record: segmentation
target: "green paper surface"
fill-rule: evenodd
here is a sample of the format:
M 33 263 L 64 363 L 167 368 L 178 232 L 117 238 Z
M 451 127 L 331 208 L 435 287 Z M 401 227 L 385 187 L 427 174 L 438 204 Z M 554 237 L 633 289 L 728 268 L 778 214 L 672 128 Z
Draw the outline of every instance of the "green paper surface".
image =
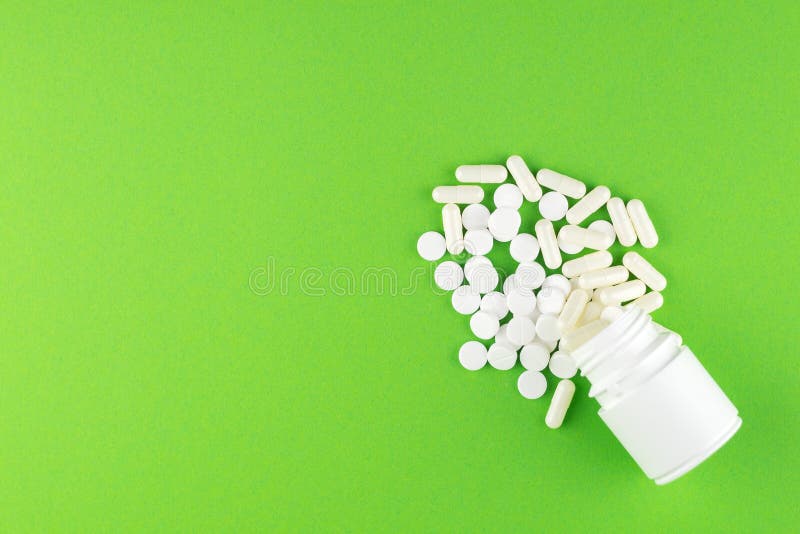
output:
M 0 526 L 3 532 L 102 531 L 402 531 L 785 532 L 798 530 L 798 310 L 797 203 L 800 196 L 800 8 L 796 2 L 579 2 L 317 2 L 144 2 L 6 3 L 0 11 Z M 552 431 L 542 423 L 553 388 L 540 401 L 525 400 L 515 388 L 521 370 L 467 372 L 458 365 L 457 348 L 471 338 L 467 320 L 431 287 L 431 266 L 415 254 L 417 236 L 442 227 L 440 209 L 429 197 L 433 186 L 456 183 L 452 171 L 463 163 L 500 163 L 517 152 L 535 169 L 548 167 L 645 203 L 662 238 L 658 248 L 642 253 L 669 278 L 657 321 L 680 333 L 738 408 L 745 423 L 737 435 L 707 462 L 669 486 L 655 487 L 601 422 L 582 378 L 563 429 Z M 512 266 L 505 244 L 492 253 L 505 269 Z M 531 232 L 536 208 L 526 203 L 523 227 Z

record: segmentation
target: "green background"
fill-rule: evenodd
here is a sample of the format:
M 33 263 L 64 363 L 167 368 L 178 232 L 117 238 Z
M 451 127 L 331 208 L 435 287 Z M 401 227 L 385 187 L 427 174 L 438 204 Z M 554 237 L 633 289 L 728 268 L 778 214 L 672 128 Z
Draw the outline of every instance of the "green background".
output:
M 795 2 L 664 2 L 362 3 L 75 2 L 69 3 L 7 3 L 0 10 L 0 323 L 0 530 L 7 532 L 129 530 L 416 530 L 771 531 L 796 530 L 798 481 L 797 223 L 800 135 L 800 9 Z M 418 234 L 441 226 L 439 208 L 429 199 L 432 186 L 454 182 L 453 169 L 461 163 L 501 162 L 519 152 L 534 169 L 547 166 L 646 202 L 663 240 L 647 255 L 671 281 L 656 319 L 681 334 L 740 410 L 745 424 L 732 441 L 692 473 L 663 488 L 647 479 L 600 421 L 583 379 L 564 428 L 553 432 L 542 424 L 549 399 L 526 401 L 515 390 L 519 370 L 467 373 L 457 363 L 457 349 L 469 336 L 468 321 L 430 288 L 429 274 L 407 295 L 371 290 L 334 295 L 329 277 L 339 267 L 360 276 L 368 267 L 392 268 L 403 288 L 416 268 L 428 266 L 414 252 Z M 270 257 L 277 271 L 297 270 L 285 289 L 265 295 L 250 286 Z M 312 282 L 324 295 L 303 292 L 297 275 L 311 267 Z

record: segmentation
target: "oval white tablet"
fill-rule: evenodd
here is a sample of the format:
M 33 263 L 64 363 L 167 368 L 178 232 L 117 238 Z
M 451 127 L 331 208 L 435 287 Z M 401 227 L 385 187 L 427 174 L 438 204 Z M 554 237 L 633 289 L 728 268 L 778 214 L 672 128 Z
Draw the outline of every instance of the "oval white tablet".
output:
M 563 351 L 556 351 L 551 357 L 549 363 L 549 369 L 557 378 L 567 379 L 572 377 L 576 374 L 577 370 L 574 360 L 569 354 Z
M 494 241 L 493 237 L 489 231 L 485 229 L 478 229 L 476 230 L 467 230 L 464 236 L 464 247 L 469 254 L 476 255 L 484 255 L 489 253 L 492 249 Z
M 506 295 L 500 292 L 495 291 L 491 291 L 483 297 L 480 303 L 480 310 L 491 313 L 501 320 L 508 314 L 508 309 Z
M 451 298 L 451 301 L 454 309 L 459 313 L 465 315 L 470 315 L 479 309 L 481 301 L 481 297 L 476 288 L 470 285 L 462 285 L 453 291 Z
M 546 378 L 541 372 L 532 370 L 525 370 L 519 377 L 517 383 L 518 390 L 522 396 L 528 399 L 537 399 L 543 396 L 547 388 Z
M 478 370 L 484 367 L 487 362 L 487 349 L 483 344 L 477 341 L 468 341 L 462 345 L 459 351 L 459 363 L 466 369 L 472 371 Z
M 556 342 L 560 337 L 560 330 L 557 317 L 554 315 L 541 315 L 536 322 L 536 334 L 543 340 L 547 342 Z
M 487 354 L 488 361 L 493 368 L 500 370 L 508 370 L 514 367 L 517 359 L 517 353 L 509 346 L 497 343 L 493 343 L 489 348 Z
M 539 201 L 539 210 L 542 217 L 551 221 L 557 221 L 564 218 L 568 209 L 568 202 L 565 196 L 560 193 L 553 191 L 544 194 Z
M 481 204 L 470 204 L 464 208 L 461 216 L 464 229 L 471 230 L 488 229 L 488 221 L 490 213 L 488 208 Z
M 533 321 L 524 316 L 515 316 L 508 322 L 508 327 L 506 331 L 506 335 L 511 342 L 516 345 L 525 345 L 533 341 L 536 333 Z
M 496 189 L 493 199 L 496 207 L 501 208 L 505 207 L 517 210 L 522 206 L 523 196 L 519 188 L 513 184 L 503 184 Z
M 527 370 L 541 371 L 547 367 L 550 359 L 550 352 L 548 347 L 538 341 L 522 346 L 519 356 L 520 362 Z
M 507 242 L 517 235 L 521 222 L 520 214 L 517 210 L 510 208 L 499 208 L 491 213 L 488 222 L 488 228 L 492 235 L 500 242 Z
M 493 315 L 487 312 L 482 311 L 478 311 L 470 318 L 470 327 L 472 331 L 478 338 L 486 340 L 493 338 L 497 333 L 499 329 L 499 320 Z
M 434 231 L 429 231 L 421 235 L 417 243 L 417 251 L 422 258 L 429 261 L 436 261 L 443 257 L 446 251 L 445 239 L 443 235 Z
M 456 290 L 462 283 L 464 278 L 464 274 L 463 270 L 459 264 L 453 261 L 445 261 L 438 265 L 434 272 L 434 280 L 437 286 L 442 289 L 448 291 Z

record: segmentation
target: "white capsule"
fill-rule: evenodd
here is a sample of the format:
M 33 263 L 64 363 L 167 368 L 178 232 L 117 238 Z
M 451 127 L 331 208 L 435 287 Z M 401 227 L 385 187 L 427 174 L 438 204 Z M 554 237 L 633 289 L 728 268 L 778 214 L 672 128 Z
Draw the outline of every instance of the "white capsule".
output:
M 610 191 L 608 187 L 601 185 L 596 187 L 585 196 L 571 208 L 567 211 L 566 216 L 567 222 L 574 225 L 579 224 L 602 207 L 610 199 Z
M 537 172 L 536 179 L 543 186 L 561 193 L 566 196 L 576 199 L 582 198 L 586 193 L 586 188 L 584 183 L 571 177 L 564 175 L 549 169 L 542 169 Z
M 621 245 L 626 246 L 633 246 L 636 242 L 636 234 L 624 203 L 620 197 L 613 197 L 607 203 L 607 209 L 612 223 L 618 239 Z
M 581 289 L 576 289 L 570 293 L 562 309 L 558 319 L 561 332 L 567 332 L 575 328 L 589 301 L 590 296 L 588 291 Z
M 589 301 L 586 305 L 582 314 L 579 320 L 575 326 L 579 328 L 600 318 L 604 307 L 603 305 L 597 302 Z
M 545 423 L 549 428 L 556 429 L 562 425 L 564 418 L 573 398 L 575 390 L 575 384 L 570 380 L 561 380 L 557 386 L 554 393 L 549 407 L 545 417 Z
M 535 233 L 540 246 L 542 255 L 546 266 L 551 269 L 557 269 L 561 264 L 562 260 L 555 233 L 552 222 L 545 219 L 541 219 L 535 223 Z
M 641 255 L 634 251 L 630 251 L 625 254 L 622 259 L 623 265 L 637 278 L 641 280 L 648 286 L 656 291 L 663 291 L 666 287 L 667 283 L 666 278 L 645 259 Z
M 453 204 L 447 204 L 442 208 L 443 227 L 447 250 L 452 254 L 460 254 L 464 249 L 464 244 L 460 211 L 457 205 Z
M 493 198 L 496 208 L 506 207 L 514 209 L 518 209 L 522 206 L 523 200 L 523 196 L 520 190 L 516 185 L 508 183 L 498 187 L 495 192 Z
M 596 220 L 588 225 L 588 229 L 604 233 L 607 237 L 608 241 L 612 246 L 616 239 L 616 233 L 614 230 L 613 226 L 609 221 L 603 220 Z
M 516 155 L 512 155 L 507 160 L 506 165 L 515 182 L 526 199 L 531 202 L 536 202 L 542 197 L 542 191 L 533 174 L 520 156 Z
M 564 226 L 559 231 L 557 235 L 557 239 L 560 250 L 566 254 L 572 255 L 581 253 L 583 251 L 583 247 L 567 241 L 562 237 Z
M 609 248 L 613 242 L 609 240 L 605 233 L 573 225 L 566 225 L 560 230 L 559 235 L 565 242 L 572 243 L 579 246 L 596 250 L 605 250 Z
M 623 266 L 614 266 L 606 268 L 587 272 L 582 274 L 579 278 L 579 284 L 582 289 L 591 289 L 607 287 L 624 282 L 629 278 L 629 271 Z
M 658 235 L 648 214 L 641 200 L 637 199 L 631 199 L 627 205 L 627 210 L 637 236 L 642 245 L 646 248 L 652 248 L 656 246 L 658 242 Z
M 601 288 L 594 299 L 607 306 L 614 304 L 618 304 L 636 299 L 644 294 L 646 290 L 645 284 L 639 280 L 634 280 L 607 287 Z
M 434 201 L 438 203 L 445 203 L 468 204 L 480 203 L 483 199 L 484 195 L 483 189 L 479 186 L 439 186 L 433 189 L 432 196 Z
M 601 319 L 610 323 L 614 322 L 618 318 L 623 314 L 625 310 L 621 307 L 617 305 L 610 305 L 604 307 L 600 315 Z
M 496 240 L 503 242 L 507 242 L 514 238 L 518 233 L 521 222 L 520 214 L 517 210 L 510 208 L 499 208 L 491 213 L 488 222 L 488 228 Z
M 592 338 L 608 326 L 609 323 L 601 319 L 597 319 L 584 325 L 565 334 L 561 339 L 559 346 L 562 350 L 569 352 L 573 352 L 587 341 Z
M 455 174 L 458 181 L 464 183 L 501 183 L 505 181 L 508 173 L 506 169 L 503 165 L 461 165 L 456 169 Z
M 562 267 L 562 273 L 569 278 L 576 277 L 588 272 L 597 270 L 611 266 L 613 259 L 612 255 L 608 251 L 600 250 L 565 262 Z
M 488 221 L 490 214 L 489 209 L 485 206 L 481 204 L 471 204 L 466 206 L 462 212 L 462 223 L 465 229 L 471 230 L 488 229 Z
M 663 297 L 659 291 L 651 291 L 627 304 L 630 306 L 635 306 L 640 308 L 644 311 L 649 314 L 662 307 L 663 303 Z

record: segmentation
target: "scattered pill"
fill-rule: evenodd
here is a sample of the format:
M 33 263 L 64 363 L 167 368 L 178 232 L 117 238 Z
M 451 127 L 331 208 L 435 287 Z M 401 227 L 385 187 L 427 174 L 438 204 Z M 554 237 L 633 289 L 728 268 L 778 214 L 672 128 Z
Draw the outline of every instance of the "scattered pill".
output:
M 446 250 L 445 238 L 440 233 L 433 231 L 428 231 L 421 235 L 417 243 L 417 251 L 422 258 L 429 261 L 435 261 L 440 259 L 445 254 Z
M 484 255 L 489 253 L 493 246 L 494 241 L 493 237 L 489 231 L 485 229 L 480 229 L 476 230 L 467 230 L 463 237 L 464 243 L 464 247 L 468 253 L 475 255 Z
M 542 191 L 540 186 L 533 174 L 520 156 L 516 155 L 512 155 L 507 160 L 506 165 L 513 178 L 526 200 L 533 202 L 538 201 L 542 195 Z
M 626 246 L 633 246 L 636 242 L 636 234 L 624 203 L 619 197 L 613 197 L 607 203 L 607 209 L 612 223 L 618 239 L 621 245 Z
M 511 257 L 519 263 L 532 262 L 538 256 L 540 248 L 537 240 L 533 235 L 525 233 L 520 233 L 513 238 L 510 243 L 509 249 Z
M 501 183 L 505 181 L 508 173 L 506 169 L 503 165 L 484 165 L 462 165 L 456 168 L 455 173 L 456 178 L 459 182 L 466 183 Z
M 530 289 L 535 289 L 540 287 L 543 283 L 546 277 L 545 269 L 538 262 L 526 262 L 518 264 L 515 274 L 515 282 L 522 287 Z
M 548 367 L 550 356 L 550 352 L 549 348 L 540 342 L 536 341 L 522 347 L 519 356 L 520 362 L 525 369 L 537 371 L 541 371 Z
M 637 278 L 641 280 L 648 286 L 656 291 L 662 291 L 666 288 L 667 282 L 665 277 L 637 252 L 631 251 L 625 254 L 622 259 L 623 265 Z
M 601 185 L 596 187 L 582 198 L 572 207 L 566 212 L 566 218 L 568 223 L 574 225 L 578 225 L 591 215 L 600 209 L 610 198 L 610 191 L 608 187 Z
M 637 306 L 649 314 L 662 307 L 663 303 L 663 297 L 659 291 L 651 291 L 629 303 L 630 306 Z
M 464 279 L 464 274 L 463 270 L 459 264 L 453 261 L 446 261 L 439 264 L 434 271 L 434 280 L 437 286 L 442 289 L 448 291 L 454 290 L 460 286 Z
M 497 333 L 499 329 L 499 320 L 493 315 L 487 312 L 482 311 L 478 311 L 470 318 L 470 327 L 472 331 L 478 338 L 486 340 L 493 338 Z
M 586 305 L 582 314 L 576 326 L 579 328 L 600 318 L 602 310 L 605 309 L 603 305 L 597 302 L 589 301 Z
M 567 379 L 573 377 L 577 371 L 576 365 L 573 359 L 567 352 L 561 351 L 556 351 L 551 357 L 549 363 L 549 369 L 557 378 Z
M 642 201 L 638 199 L 631 199 L 627 205 L 627 211 L 636 234 L 643 247 L 648 248 L 652 248 L 656 246 L 658 242 L 658 235 L 648 214 Z
M 439 186 L 433 189 L 432 196 L 434 201 L 438 203 L 472 204 L 481 202 L 484 197 L 484 190 L 479 186 Z
M 539 201 L 539 213 L 546 219 L 552 221 L 557 221 L 563 219 L 568 209 L 568 202 L 566 198 L 563 194 L 553 191 L 551 191 L 544 194 Z
M 561 290 L 565 295 L 569 295 L 573 288 L 571 283 L 564 275 L 560 274 L 553 274 L 546 277 L 543 282 L 542 285 L 543 288 L 550 287 L 555 287 Z
M 499 208 L 491 213 L 488 222 L 488 229 L 497 240 L 501 242 L 507 242 L 517 235 L 521 224 L 521 218 L 517 210 L 510 208 Z
M 481 264 L 469 270 L 465 275 L 470 284 L 481 294 L 485 294 L 494 290 L 499 285 L 499 275 L 496 269 L 492 266 Z
M 605 305 L 618 304 L 636 299 L 644 294 L 646 290 L 645 284 L 639 280 L 634 280 L 607 287 L 601 288 L 595 298 Z
M 491 260 L 484 256 L 477 256 L 470 257 L 465 263 L 463 270 L 465 275 L 468 280 L 472 277 L 472 271 L 480 267 L 493 267 Z
M 575 255 L 573 254 L 578 254 L 583 251 L 583 247 L 574 243 L 565 240 L 562 234 L 565 227 L 562 227 L 559 231 L 557 235 L 557 240 L 559 249 L 566 254 Z
M 510 341 L 507 336 L 508 324 L 504 324 L 499 327 L 498 332 L 494 337 L 495 343 L 502 344 L 510 347 L 515 351 L 519 350 L 523 346 L 517 345 Z
M 610 247 L 615 242 L 616 238 L 616 233 L 613 226 L 609 221 L 602 220 L 598 220 L 589 224 L 588 229 L 606 234 Z M 463 220 L 463 213 L 462 218 Z
M 580 287 L 584 289 L 593 289 L 611 286 L 624 282 L 628 280 L 629 274 L 628 270 L 623 266 L 614 266 L 596 270 L 589 271 L 580 275 L 579 280 Z
M 493 343 L 489 348 L 487 352 L 487 358 L 490 365 L 496 369 L 501 370 L 509 370 L 515 366 L 517 358 L 517 353 L 509 346 L 497 343 Z
M 600 315 L 601 319 L 609 323 L 613 322 L 620 316 L 624 313 L 624 309 L 617 305 L 610 305 L 604 307 Z
M 573 178 L 548 169 L 540 169 L 537 173 L 536 177 L 538 182 L 543 186 L 551 189 L 571 198 L 578 199 L 582 198 L 586 193 L 586 189 L 585 184 Z
M 559 237 L 568 243 L 572 243 L 579 246 L 596 250 L 605 250 L 609 248 L 613 242 L 609 240 L 605 233 L 573 225 L 567 225 L 562 227 L 559 233 Z
M 469 285 L 462 285 L 454 290 L 451 297 L 451 301 L 454 308 L 458 313 L 465 315 L 470 315 L 479 309 L 481 301 L 481 297 L 476 287 Z
M 508 296 L 512 290 L 516 289 L 521 288 L 520 284 L 518 283 L 514 274 L 509 274 L 506 278 L 503 283 L 503 293 Z M 532 293 L 531 290 L 526 290 L 530 293 Z
M 517 383 L 518 390 L 522 396 L 528 399 L 537 399 L 545 394 L 547 387 L 547 382 L 545 377 L 541 372 L 532 370 L 525 370 L 519 377 Z
M 506 297 L 502 292 L 492 291 L 483 296 L 480 303 L 480 310 L 491 313 L 501 320 L 507 315 L 509 310 L 507 306 Z
M 601 319 L 597 319 L 567 333 L 562 337 L 559 345 L 561 349 L 569 352 L 573 352 L 587 341 L 596 335 L 605 328 L 609 323 Z
M 565 262 L 562 267 L 562 273 L 569 278 L 578 277 L 585 273 L 605 268 L 610 267 L 613 262 L 613 256 L 607 251 L 597 251 Z
M 557 341 L 561 335 L 558 323 L 558 318 L 554 315 L 541 315 L 536 322 L 536 334 L 543 340 L 549 342 Z
M 535 325 L 533 321 L 526 317 L 522 316 L 515 316 L 509 321 L 506 333 L 507 338 L 515 345 L 525 345 L 533 341 L 536 334 Z
M 462 231 L 461 215 L 458 206 L 454 204 L 446 204 L 442 209 L 442 215 L 445 241 L 447 250 L 452 254 L 460 254 L 464 249 L 464 243 Z
M 506 300 L 508 309 L 513 315 L 526 316 L 530 315 L 535 310 L 537 301 L 536 296 L 530 291 L 528 291 L 523 288 L 517 288 L 508 293 Z
M 475 371 L 481 369 L 487 364 L 487 349 L 483 344 L 477 341 L 468 341 L 462 345 L 459 351 L 459 362 L 466 370 Z
M 535 233 L 541 249 L 542 256 L 547 267 L 551 269 L 558 268 L 561 264 L 562 260 L 552 222 L 546 219 L 543 219 L 536 222 L 535 227 Z
M 471 230 L 488 229 L 488 221 L 490 214 L 489 209 L 485 206 L 481 204 L 471 204 L 466 206 L 462 212 L 462 223 L 465 229 Z
M 545 417 L 545 423 L 549 428 L 556 429 L 562 426 L 564 418 L 573 398 L 575 390 L 575 386 L 573 382 L 569 380 L 561 380 L 557 386 L 554 393 L 549 407 Z
M 563 307 L 566 298 L 565 293 L 556 287 L 545 287 L 540 290 L 537 295 L 537 307 L 542 314 L 551 314 L 555 315 L 560 313 Z
M 562 309 L 558 319 L 559 323 L 559 327 L 562 332 L 568 332 L 576 326 L 588 303 L 590 296 L 588 291 L 581 289 L 576 289 L 570 293 Z
M 519 188 L 513 184 L 503 184 L 497 188 L 494 194 L 494 203 L 497 208 L 506 207 L 517 210 L 522 206 L 523 200 L 523 196 Z

